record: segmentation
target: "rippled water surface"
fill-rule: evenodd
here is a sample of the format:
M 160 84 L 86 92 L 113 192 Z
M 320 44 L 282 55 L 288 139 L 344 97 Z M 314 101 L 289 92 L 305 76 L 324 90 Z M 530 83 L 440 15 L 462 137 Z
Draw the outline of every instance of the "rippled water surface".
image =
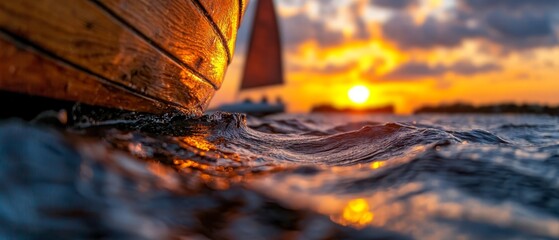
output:
M 278 115 L 265 118 L 246 117 L 239 114 L 214 113 L 194 120 L 179 116 L 152 117 L 136 115 L 108 121 L 94 121 L 86 118 L 71 127 L 14 120 L 0 122 L 0 237 L 39 238 L 46 236 L 76 238 L 163 239 L 184 237 L 188 239 L 559 239 L 559 117 L 524 115 L 430 115 L 408 116 L 374 115 Z

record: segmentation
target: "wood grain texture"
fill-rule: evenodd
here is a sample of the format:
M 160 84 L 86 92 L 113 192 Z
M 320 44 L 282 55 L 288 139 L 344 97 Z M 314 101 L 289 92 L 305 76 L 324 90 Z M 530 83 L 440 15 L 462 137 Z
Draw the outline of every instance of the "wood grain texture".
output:
M 73 101 L 78 101 L 89 104 L 143 112 L 162 113 L 171 109 L 157 101 L 134 94 L 95 77 L 51 59 L 27 48 L 15 45 L 10 41 L 0 35 L 0 63 L 0 88 L 5 90 L 53 98 L 62 99 Z
M 212 20 L 217 25 L 218 29 L 224 37 L 231 56 L 234 54 L 235 42 L 238 28 L 239 20 L 239 12 L 242 7 L 243 6 L 239 6 L 240 2 L 236 0 L 193 0 L 199 2 Z
M 191 0 L 161 0 L 157 1 L 147 0 L 99 0 L 100 3 L 151 40 L 157 45 L 174 56 L 189 68 L 202 75 L 218 88 L 220 87 L 229 61 L 226 48 L 222 43 L 220 37 L 202 11 L 196 7 Z M 217 6 L 224 11 L 232 12 L 228 5 Z
M 200 113 L 212 96 L 215 90 L 213 86 L 189 70 L 174 61 L 105 12 L 92 2 L 84 0 L 36 0 L 32 1 L 18 0 L 0 1 L 0 30 L 26 40 L 30 45 L 43 50 L 51 55 L 81 67 L 103 78 L 147 96 L 173 106 L 177 106 L 184 110 L 195 113 Z M 29 72 L 28 74 L 42 74 L 39 72 Z
M 246 12 L 247 7 L 250 1 L 248 0 L 237 0 L 239 3 L 239 8 L 240 6 L 239 12 L 240 10 L 239 15 L 238 28 L 239 28 L 244 18 L 244 16 Z

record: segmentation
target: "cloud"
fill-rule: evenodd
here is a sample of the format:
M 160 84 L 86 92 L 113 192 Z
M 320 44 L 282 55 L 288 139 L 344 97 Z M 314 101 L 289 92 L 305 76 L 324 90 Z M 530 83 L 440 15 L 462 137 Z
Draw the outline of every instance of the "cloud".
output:
M 523 38 L 544 37 L 553 34 L 552 24 L 548 16 L 537 14 L 530 14 L 511 16 L 505 13 L 499 11 L 488 14 L 485 20 L 488 26 L 492 29 L 496 31 L 501 35 L 505 37 L 519 38 Z
M 417 25 L 410 15 L 406 13 L 395 14 L 382 28 L 384 36 L 391 40 L 396 42 L 402 49 L 417 48 L 430 48 L 438 46 L 450 47 L 459 46 L 464 39 L 471 38 L 483 35 L 483 31 L 465 23 L 459 19 L 455 19 L 446 21 L 440 21 L 432 17 L 428 17 L 424 23 Z
M 311 65 L 313 66 L 304 66 L 293 64 L 288 64 L 288 70 L 291 72 L 299 72 L 314 73 L 318 73 L 332 75 L 346 74 L 356 67 L 356 65 L 353 61 L 349 63 L 339 65 L 337 64 L 327 64 L 323 66 Z
M 437 18 L 429 15 L 423 23 L 415 23 L 409 12 L 400 12 L 392 17 L 382 28 L 384 36 L 404 49 L 416 48 L 453 47 L 457 46 L 467 39 L 478 39 L 502 46 L 504 50 L 513 50 L 552 46 L 559 43 L 555 27 L 559 22 L 559 0 L 536 0 L 532 1 L 510 0 L 463 0 L 454 8 L 449 10 L 446 18 Z
M 555 35 L 554 26 L 553 28 L 554 22 L 550 15 L 528 12 L 521 14 L 512 14 L 501 11 L 497 11 L 486 14 L 484 20 L 487 30 L 486 38 L 491 41 L 512 49 L 523 49 L 546 46 L 552 46 L 559 43 Z
M 502 68 L 498 65 L 494 64 L 474 65 L 473 63 L 465 61 L 461 61 L 449 66 L 440 65 L 436 65 L 432 66 L 425 63 L 417 62 L 409 62 L 405 64 L 401 65 L 395 70 L 383 76 L 384 79 L 391 80 L 409 80 L 422 78 L 429 77 L 434 77 L 443 75 L 451 72 L 456 74 L 469 76 L 484 73 L 500 70 Z
M 559 0 L 455 0 L 459 2 L 450 8 L 443 9 L 445 17 L 429 15 L 421 23 L 417 23 L 410 8 L 420 4 L 420 0 L 356 0 L 342 7 L 339 2 L 331 0 L 288 1 L 284 0 L 284 5 L 297 6 L 301 9 L 293 14 L 283 16 L 281 23 L 282 27 L 282 35 L 285 47 L 288 51 L 296 49 L 300 44 L 311 40 L 316 42 L 321 47 L 339 46 L 350 41 L 368 39 L 373 37 L 367 26 L 370 26 L 362 16 L 365 8 L 370 7 L 380 7 L 394 10 L 391 17 L 381 26 L 382 35 L 403 50 L 416 49 L 428 49 L 438 47 L 453 48 L 461 45 L 464 41 L 474 39 L 500 47 L 503 52 L 552 46 L 559 44 Z M 350 36 L 338 26 L 352 29 Z M 333 22 L 338 22 L 337 27 L 332 27 Z
M 298 14 L 283 19 L 281 23 L 282 29 L 282 41 L 286 48 L 293 49 L 302 43 L 310 40 L 314 40 L 322 46 L 329 46 L 342 44 L 344 40 L 344 36 L 341 32 L 329 30 L 323 22 L 311 19 L 307 14 Z
M 377 7 L 381 7 L 396 10 L 406 9 L 411 7 L 414 6 L 418 5 L 418 0 L 370 0 L 370 4 Z
M 445 72 L 445 68 L 439 65 L 435 66 L 430 66 L 423 63 L 415 62 L 409 62 L 411 63 L 404 64 L 400 66 L 395 70 L 384 76 L 387 79 L 404 79 L 419 78 L 440 75 Z
M 367 24 L 363 18 L 362 16 L 365 5 L 356 3 L 350 6 L 350 10 L 349 15 L 353 17 L 352 19 L 351 19 L 354 24 L 355 28 L 355 32 L 353 36 L 352 35 L 353 40 L 363 40 L 368 39 L 372 36 L 367 28 Z
M 306 3 L 318 3 L 314 5 L 317 9 L 319 16 L 314 16 L 306 11 L 301 11 L 296 14 L 285 16 L 281 19 L 282 39 L 284 44 L 288 50 L 293 50 L 302 43 L 312 40 L 318 43 L 322 47 L 329 47 L 341 45 L 349 41 L 361 39 L 368 39 L 371 37 L 364 18 L 362 18 L 364 6 L 360 1 L 353 2 L 347 6 L 342 7 L 336 6 L 337 2 L 332 0 L 323 0 L 321 1 L 310 1 Z M 341 20 L 344 28 L 351 28 L 352 32 L 351 36 L 345 35 L 339 23 L 337 28 L 332 26 L 332 23 Z
M 490 72 L 497 71 L 501 70 L 503 68 L 499 65 L 495 64 L 491 64 L 475 65 L 470 62 L 464 61 L 460 61 L 451 66 L 446 68 L 447 71 L 455 73 L 461 75 L 465 75 L 467 76 Z
M 503 9 L 515 9 L 519 10 L 520 8 L 524 8 L 535 9 L 540 8 L 559 7 L 559 1 L 555 0 L 461 0 L 460 2 L 462 6 L 467 7 L 473 10 L 480 10 Z

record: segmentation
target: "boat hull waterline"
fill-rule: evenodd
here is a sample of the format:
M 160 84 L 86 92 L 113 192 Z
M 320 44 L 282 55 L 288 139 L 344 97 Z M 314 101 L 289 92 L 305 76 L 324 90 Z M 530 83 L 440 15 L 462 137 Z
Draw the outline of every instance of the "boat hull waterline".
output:
M 94 105 L 133 111 L 160 113 L 176 110 L 189 114 L 201 115 L 207 107 L 216 90 L 220 88 L 227 67 L 233 54 L 237 31 L 248 1 L 214 0 L 210 1 L 190 0 L 137 1 L 127 0 L 38 0 L 34 1 L 14 0 L 0 2 L 0 90 L 79 102 Z

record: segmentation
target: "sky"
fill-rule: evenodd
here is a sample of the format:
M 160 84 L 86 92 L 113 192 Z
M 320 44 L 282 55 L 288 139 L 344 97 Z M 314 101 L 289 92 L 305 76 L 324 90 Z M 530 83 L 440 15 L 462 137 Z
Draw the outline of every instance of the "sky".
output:
M 265 95 L 272 100 L 279 96 L 287 103 L 288 112 L 306 112 L 316 105 L 329 104 L 338 107 L 372 107 L 392 104 L 398 113 L 407 114 L 424 105 L 436 105 L 460 102 L 483 104 L 508 102 L 559 105 L 559 0 L 275 0 L 276 10 L 279 15 L 283 46 L 285 85 L 238 92 L 248 37 L 245 30 L 240 30 L 234 59 L 227 71 L 223 85 L 214 98 L 210 107 L 247 98 L 258 100 Z M 370 98 L 361 105 L 352 104 L 347 95 L 348 90 L 355 85 L 364 85 L 371 91 Z M 251 18 L 249 13 L 244 21 Z

